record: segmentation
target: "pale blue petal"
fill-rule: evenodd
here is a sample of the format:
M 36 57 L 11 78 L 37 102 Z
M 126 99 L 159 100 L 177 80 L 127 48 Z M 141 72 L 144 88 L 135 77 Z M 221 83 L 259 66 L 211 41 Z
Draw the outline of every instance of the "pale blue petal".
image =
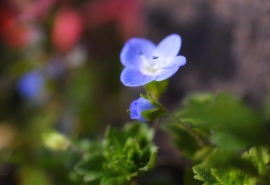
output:
M 132 68 L 126 68 L 128 67 L 124 68 L 121 74 L 120 78 L 122 82 L 124 85 L 132 87 L 144 85 L 154 80 L 154 78 L 153 76 L 149 76 L 142 74 L 139 70 Z
M 138 100 L 137 105 L 138 112 L 140 113 L 146 110 L 154 109 L 155 108 L 151 103 L 150 101 L 144 98 L 140 97 Z
M 150 101 L 141 97 L 140 97 L 137 102 L 137 109 L 138 113 L 139 117 L 138 115 L 138 120 L 142 121 L 146 121 L 146 120 L 141 114 L 142 112 L 146 110 L 150 110 L 155 108 L 150 102 Z
M 139 115 L 137 109 L 138 100 L 134 100 L 131 104 L 129 108 L 130 112 L 130 118 L 133 119 L 138 119 L 139 117 Z
M 166 63 L 168 67 L 169 66 L 174 66 L 172 65 L 182 66 L 186 64 L 186 58 L 183 56 L 179 56 L 181 55 L 177 56 L 173 59 L 174 60 L 169 61 Z
M 170 61 L 174 59 L 174 57 L 176 57 L 180 50 L 181 44 L 181 37 L 177 34 L 172 34 L 168 36 L 161 41 L 156 48 L 153 54 L 153 56 L 160 57 L 158 58 L 162 61 Z
M 186 58 L 183 56 L 179 56 L 175 57 L 171 62 L 170 60 L 170 66 L 165 67 L 161 68 L 159 72 L 156 76 L 155 81 L 161 81 L 166 79 L 170 77 L 176 73 L 180 66 L 181 66 L 185 65 L 186 61 Z
M 154 51 L 156 47 L 154 43 L 151 41 L 146 39 L 140 38 L 132 38 L 126 42 L 120 54 L 120 59 L 123 65 L 127 67 L 133 67 L 140 66 L 140 65 L 142 61 L 140 55 L 144 55 L 147 59 L 152 57 L 153 51 Z

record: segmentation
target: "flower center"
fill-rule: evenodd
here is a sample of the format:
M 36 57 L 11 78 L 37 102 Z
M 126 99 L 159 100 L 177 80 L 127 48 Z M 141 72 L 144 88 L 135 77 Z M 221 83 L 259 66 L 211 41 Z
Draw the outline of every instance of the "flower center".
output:
M 141 67 L 141 72 L 146 75 L 153 75 L 157 74 L 161 67 L 160 64 L 159 57 L 157 56 L 152 56 L 152 58 L 150 59 L 146 58 L 146 56 L 142 53 L 144 52 L 140 51 L 139 54 L 143 62 L 142 69 Z

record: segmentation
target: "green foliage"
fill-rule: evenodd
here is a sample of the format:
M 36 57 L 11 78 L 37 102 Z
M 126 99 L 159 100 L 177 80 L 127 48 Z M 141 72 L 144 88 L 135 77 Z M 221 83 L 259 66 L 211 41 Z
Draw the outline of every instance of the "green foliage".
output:
M 193 170 L 196 175 L 195 174 L 194 178 L 205 182 L 203 185 L 210 185 L 217 184 L 218 181 L 216 179 L 212 174 L 210 169 L 205 166 L 206 165 L 200 164 L 195 166 L 194 165 Z
M 173 143 L 181 151 L 185 157 L 189 157 L 194 155 L 199 148 L 199 146 L 196 140 L 187 130 L 183 128 L 180 124 L 176 123 L 177 124 L 168 124 L 163 126 L 165 130 L 166 130 L 171 134 L 174 139 Z
M 113 185 L 115 184 L 120 185 L 125 184 L 139 173 L 150 169 L 154 166 L 157 153 L 157 148 L 152 144 L 153 134 L 153 130 L 149 129 L 146 124 L 138 122 L 130 123 L 125 126 L 123 130 L 119 130 L 114 128 L 109 127 L 106 132 L 105 137 L 102 143 L 98 142 L 90 144 L 83 158 L 75 167 L 76 172 L 81 175 L 83 175 L 84 181 L 91 181 L 92 184 Z
M 238 154 L 221 151 L 214 152 L 213 156 L 209 156 L 206 161 L 193 167 L 193 170 L 196 175 L 193 177 L 204 182 L 204 185 L 213 184 L 232 185 L 230 184 L 239 185 L 253 185 L 259 183 L 269 183 L 269 168 L 268 163 L 270 162 L 270 158 L 269 151 L 267 147 L 252 147 L 248 152 L 244 152 L 241 157 Z
M 167 115 L 167 111 L 166 110 L 161 103 L 157 100 L 153 98 L 148 94 L 146 95 L 142 94 L 140 95 L 143 99 L 144 98 L 150 101 L 151 104 L 157 108 L 155 108 L 150 110 L 146 110 L 141 113 L 144 118 L 148 121 L 153 121 L 158 118 L 160 118 Z
M 149 83 L 144 86 L 147 93 L 148 92 L 153 98 L 158 99 L 159 99 L 166 89 L 168 85 L 168 80 L 165 80 L 161 81 L 153 81 Z
M 221 93 L 214 96 L 209 95 L 211 94 L 197 94 L 190 96 L 184 100 L 183 105 L 183 109 L 175 114 L 180 120 L 191 127 L 196 127 L 198 133 L 206 137 L 209 135 L 210 141 L 212 144 L 217 146 L 223 149 L 233 151 L 238 151 L 243 149 L 248 146 L 263 145 L 267 143 L 267 139 L 265 131 L 264 132 L 263 122 L 259 116 L 253 111 L 245 106 L 239 101 L 227 94 Z

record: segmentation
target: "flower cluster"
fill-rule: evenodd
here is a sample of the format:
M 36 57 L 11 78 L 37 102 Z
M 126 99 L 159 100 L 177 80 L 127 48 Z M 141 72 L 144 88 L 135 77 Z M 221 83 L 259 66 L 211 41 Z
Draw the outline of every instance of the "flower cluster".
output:
M 171 34 L 162 40 L 157 46 L 151 41 L 146 39 L 140 38 L 132 38 L 126 42 L 121 52 L 120 57 L 121 63 L 123 64 L 124 68 L 121 74 L 120 78 L 123 84 L 127 86 L 133 87 L 140 86 L 144 85 L 152 81 L 161 81 L 167 79 L 176 73 L 180 66 L 185 65 L 186 59 L 184 56 L 178 55 L 181 45 L 181 37 L 177 34 Z M 130 113 L 131 119 L 137 119 L 141 121 L 145 121 L 141 114 L 142 111 L 154 108 L 154 106 L 147 99 L 140 98 L 132 102 L 130 107 L 131 115 Z

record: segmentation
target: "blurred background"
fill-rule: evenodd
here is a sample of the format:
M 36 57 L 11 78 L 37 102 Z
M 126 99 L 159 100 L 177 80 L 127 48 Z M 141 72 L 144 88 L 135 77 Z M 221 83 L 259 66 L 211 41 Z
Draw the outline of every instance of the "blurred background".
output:
M 130 120 L 126 111 L 131 101 L 138 97 L 144 91 L 142 87 L 134 88 L 125 87 L 120 81 L 120 75 L 122 68 L 119 57 L 120 51 L 126 40 L 132 37 L 145 37 L 157 43 L 169 34 L 176 33 L 182 36 L 182 47 L 179 53 L 187 58 L 187 64 L 181 68 L 170 80 L 169 87 L 161 100 L 167 108 L 172 109 L 178 105 L 184 95 L 190 92 L 198 91 L 209 92 L 226 91 L 244 99 L 251 107 L 259 109 L 269 91 L 270 53 L 270 1 L 264 0 L 207 0 L 51 0 L 0 0 L 0 158 L 1 162 L 0 171 L 0 184 L 6 185 L 21 184 L 25 185 L 36 184 L 52 185 L 57 184 L 83 184 L 71 171 L 71 164 L 66 163 L 62 154 L 53 154 L 41 148 L 41 134 L 48 129 L 55 129 L 74 139 L 103 137 L 103 133 L 107 125 L 120 127 Z M 181 184 L 182 167 L 185 162 L 173 162 L 167 161 L 155 174 L 165 173 L 171 180 L 164 183 L 171 184 Z M 160 155 L 179 159 L 179 154 L 165 144 L 165 151 L 161 150 Z M 168 138 L 161 133 L 157 143 L 167 143 Z M 4 162 L 5 158 L 12 154 L 14 156 L 11 162 Z

